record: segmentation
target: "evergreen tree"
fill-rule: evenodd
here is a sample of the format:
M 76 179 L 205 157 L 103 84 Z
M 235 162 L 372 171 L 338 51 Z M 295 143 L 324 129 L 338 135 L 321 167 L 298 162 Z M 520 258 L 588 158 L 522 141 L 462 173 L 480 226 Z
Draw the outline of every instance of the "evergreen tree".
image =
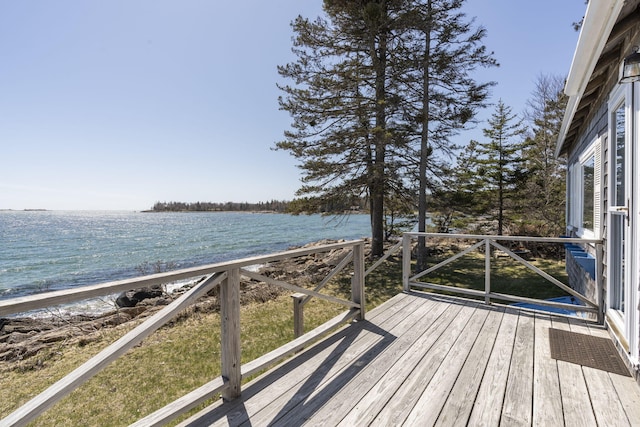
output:
M 441 169 L 434 159 L 434 153 L 451 155 L 456 147 L 451 145 L 449 138 L 477 123 L 474 119 L 479 109 L 485 107 L 490 88 L 495 82 L 477 83 L 470 75 L 479 67 L 497 66 L 497 62 L 482 43 L 487 31 L 481 26 L 476 27 L 473 19 L 468 20 L 461 10 L 466 0 L 411 0 L 404 24 L 410 29 L 403 37 L 406 58 L 415 65 L 403 80 L 405 85 L 407 115 L 414 118 L 418 149 L 418 229 L 421 233 L 426 231 L 427 209 L 427 194 L 431 185 L 433 191 L 438 191 L 443 182 L 429 182 L 428 173 L 430 169 Z M 425 238 L 420 238 L 418 242 L 417 270 L 424 269 L 426 262 Z M 443 176 L 440 172 L 431 177 Z
M 559 159 L 555 158 L 555 147 L 560 130 L 567 100 L 562 91 L 564 84 L 564 79 L 558 76 L 540 76 L 536 82 L 535 90 L 527 104 L 526 120 L 530 123 L 531 132 L 527 139 L 525 154 L 527 168 L 530 172 L 525 186 L 522 192 L 523 212 L 527 214 L 528 222 L 537 224 L 539 234 L 555 236 L 563 233 L 565 221 L 565 188 L 566 162 L 564 158 Z
M 410 231 L 413 227 L 415 223 L 415 199 L 412 195 L 416 193 L 414 188 L 406 187 L 413 185 L 414 181 L 402 179 L 398 176 L 399 170 L 403 170 L 405 166 L 404 162 L 397 160 L 392 162 L 388 162 L 388 173 L 390 177 L 388 189 L 385 195 L 384 206 L 384 219 L 385 239 L 401 234 L 404 231 Z
M 478 157 L 476 161 L 479 184 L 485 189 L 485 193 L 492 196 L 491 207 L 496 213 L 498 236 L 503 234 L 505 219 L 505 210 L 515 205 L 512 197 L 521 186 L 526 176 L 524 168 L 525 161 L 522 156 L 524 148 L 523 136 L 525 129 L 521 121 L 501 99 L 497 105 L 495 111 L 488 121 L 489 127 L 483 130 L 483 134 L 487 138 L 487 142 L 477 142 Z
M 469 215 L 475 217 L 486 214 L 489 209 L 488 197 L 484 192 L 484 183 L 479 177 L 480 166 L 478 162 L 479 155 L 477 142 L 472 140 L 458 153 L 455 165 L 446 168 L 442 177 L 442 184 L 439 188 L 432 190 L 432 206 L 434 213 L 432 219 L 440 232 L 448 233 L 451 224 L 459 215 Z
M 473 25 L 460 10 L 465 0 L 324 0 L 325 16 L 312 21 L 299 17 L 293 22 L 295 62 L 279 67 L 279 74 L 294 83 L 280 86 L 284 94 L 280 99 L 280 107 L 291 114 L 293 123 L 284 140 L 276 144 L 277 148 L 287 150 L 299 160 L 304 182 L 297 194 L 310 201 L 355 197 L 368 197 L 372 227 L 372 256 L 379 256 L 383 253 L 385 202 L 394 201 L 393 212 L 397 211 L 398 201 L 414 200 L 418 189 L 422 231 L 426 222 L 426 196 L 429 188 L 434 189 L 440 184 L 437 179 L 428 180 L 426 176 L 442 167 L 442 160 L 434 161 L 437 151 L 451 154 L 450 137 L 473 123 L 477 110 L 483 106 L 492 83 L 478 84 L 469 76 L 476 67 L 496 65 L 481 43 L 486 31 Z
M 328 200 L 367 196 L 369 200 L 372 231 L 372 256 L 383 255 L 384 227 L 384 201 L 394 175 L 389 174 L 387 165 L 393 157 L 388 148 L 395 145 L 401 152 L 407 144 L 394 126 L 394 115 L 398 115 L 398 96 L 393 79 L 389 78 L 389 50 L 392 46 L 393 34 L 397 32 L 397 17 L 405 1 L 395 0 L 362 1 L 358 0 L 326 0 L 323 5 L 328 19 L 320 17 L 313 21 L 300 17 L 293 21 L 295 62 L 279 67 L 280 75 L 293 81 L 295 85 L 280 85 L 286 96 L 279 98 L 281 109 L 288 111 L 293 119 L 292 129 L 285 132 L 285 140 L 277 143 L 277 148 L 287 150 L 301 162 L 299 166 L 304 171 L 303 184 L 297 195 Z

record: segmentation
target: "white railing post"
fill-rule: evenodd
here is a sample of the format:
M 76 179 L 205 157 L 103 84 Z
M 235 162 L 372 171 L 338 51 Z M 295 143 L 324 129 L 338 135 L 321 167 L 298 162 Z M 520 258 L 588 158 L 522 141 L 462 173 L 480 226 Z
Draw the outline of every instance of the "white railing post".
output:
M 221 341 L 222 339 L 221 366 L 221 374 L 228 387 L 221 393 L 224 400 L 232 400 L 238 397 L 241 391 L 241 354 L 240 331 L 240 268 L 234 268 L 229 270 L 227 279 L 223 281 L 220 287 Z
M 485 303 L 490 305 L 491 281 L 491 250 L 490 239 L 486 238 L 485 241 Z
M 410 288 L 409 281 L 411 270 L 411 235 L 407 233 L 403 233 L 402 242 L 403 247 L 402 266 L 402 275 L 403 291 L 409 292 Z
M 360 304 L 360 312 L 357 318 L 359 320 L 365 320 L 365 274 L 364 251 L 364 242 L 361 242 L 353 246 L 353 260 L 354 274 L 352 280 L 352 301 L 355 303 Z

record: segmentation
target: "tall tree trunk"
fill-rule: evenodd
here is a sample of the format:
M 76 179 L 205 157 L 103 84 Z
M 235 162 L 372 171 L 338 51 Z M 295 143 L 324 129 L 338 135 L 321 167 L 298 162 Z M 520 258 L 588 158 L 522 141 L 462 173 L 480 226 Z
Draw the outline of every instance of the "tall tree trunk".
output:
M 503 215 L 504 205 L 504 198 L 503 187 L 502 178 L 500 179 L 499 192 L 499 203 L 498 224 L 498 235 L 501 236 L 503 235 L 503 225 L 504 219 Z
M 499 181 L 498 192 L 499 202 L 498 225 L 498 235 L 503 235 L 503 222 L 504 200 L 504 170 L 503 149 L 502 140 L 499 140 Z
M 371 257 L 379 257 L 383 255 L 384 251 L 384 197 L 385 191 L 384 184 L 386 140 L 385 131 L 384 127 L 385 113 L 384 106 L 378 106 L 376 113 L 376 128 L 373 135 L 374 149 L 374 156 L 372 168 L 372 177 L 370 186 L 371 200 L 371 208 L 372 240 Z M 378 96 L 378 88 L 376 88 L 376 93 Z
M 375 75 L 375 96 L 376 100 L 375 119 L 375 128 L 373 134 L 374 147 L 373 172 L 372 181 L 370 186 L 371 200 L 372 242 L 371 257 L 381 257 L 384 253 L 384 208 L 385 180 L 386 128 L 386 99 L 387 43 L 388 32 L 385 21 L 381 27 L 371 33 L 370 48 Z M 381 7 L 382 9 L 381 16 L 384 16 L 386 22 L 386 2 L 382 1 Z M 376 34 L 378 39 L 376 44 Z
M 430 84 L 429 73 L 430 51 L 430 30 L 431 0 L 427 1 L 427 12 L 429 15 L 427 21 L 428 25 L 424 32 L 425 38 L 425 45 L 423 57 L 422 112 L 422 120 L 420 157 L 419 170 L 419 189 L 418 212 L 418 232 L 426 232 L 427 194 L 427 166 L 429 151 L 429 136 L 428 132 L 429 126 L 429 94 Z M 417 255 L 417 263 L 416 268 L 418 272 L 426 269 L 427 259 L 426 238 L 422 236 L 418 238 Z
M 384 188 L 384 153 L 385 149 L 381 141 L 376 138 L 376 157 L 373 168 L 373 177 L 371 185 L 371 208 L 372 240 L 371 257 L 381 257 L 384 252 Z

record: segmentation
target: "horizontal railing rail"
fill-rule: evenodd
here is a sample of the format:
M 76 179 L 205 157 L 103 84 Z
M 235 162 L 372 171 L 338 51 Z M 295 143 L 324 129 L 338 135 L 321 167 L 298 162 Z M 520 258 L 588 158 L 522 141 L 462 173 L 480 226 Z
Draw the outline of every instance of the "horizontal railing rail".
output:
M 434 233 L 420 233 L 412 232 L 403 234 L 403 290 L 408 291 L 413 287 L 460 294 L 484 298 L 485 303 L 491 304 L 491 300 L 508 301 L 591 313 L 595 315 L 600 324 L 603 320 L 602 259 L 603 253 L 602 240 L 598 239 L 534 237 L 524 236 L 475 235 Z M 595 275 L 596 287 L 596 301 L 593 301 L 526 260 L 517 253 L 499 242 L 507 242 L 593 245 L 595 253 L 595 262 L 597 271 Z M 495 249 L 499 250 L 575 298 L 582 302 L 583 306 L 539 299 L 494 292 L 491 288 L 491 279 L 492 253 Z M 418 280 L 474 251 L 479 251 L 484 245 L 484 289 L 480 290 L 430 283 Z M 422 271 L 412 274 L 411 265 L 412 241 L 419 237 L 425 237 L 427 242 L 437 239 L 444 240 L 478 241 L 461 251 Z
M 322 335 L 355 318 L 364 320 L 364 240 L 350 241 L 292 250 L 279 253 L 242 259 L 102 284 L 65 291 L 58 291 L 0 301 L 0 317 L 116 293 L 133 289 L 197 277 L 206 277 L 188 291 L 57 382 L 0 421 L 0 426 L 22 426 L 27 424 L 139 343 L 216 286 L 220 288 L 221 346 L 221 376 L 189 393 L 163 408 L 138 421 L 135 425 L 144 426 L 162 425 L 219 393 L 227 400 L 237 397 L 241 391 L 241 379 L 268 367 L 299 350 Z M 346 306 L 349 310 L 306 334 L 271 352 L 245 365 L 240 366 L 240 280 L 241 276 L 286 288 L 295 292 L 319 298 Z M 353 271 L 351 300 L 345 300 L 284 282 L 245 269 L 245 267 L 330 251 L 349 248 L 348 258 L 353 261 Z
M 192 278 L 200 276 L 202 277 L 236 268 L 242 268 L 255 265 L 259 265 L 288 258 L 292 258 L 339 249 L 352 247 L 357 241 L 348 241 L 318 246 L 291 250 L 283 252 L 234 260 L 156 274 L 70 289 L 50 292 L 5 300 L 0 300 L 0 316 L 4 316 L 49 307 L 54 305 L 71 303 L 97 297 L 108 295 L 143 287 L 149 287 Z

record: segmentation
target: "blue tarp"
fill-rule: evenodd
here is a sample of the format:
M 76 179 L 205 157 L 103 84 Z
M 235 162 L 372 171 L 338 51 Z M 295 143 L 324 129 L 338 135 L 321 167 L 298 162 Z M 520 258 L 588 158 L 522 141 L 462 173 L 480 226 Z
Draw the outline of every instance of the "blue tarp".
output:
M 527 303 L 517 303 L 512 305 L 514 306 L 544 311 L 561 314 L 576 316 L 577 314 L 576 312 L 571 310 Z M 553 298 L 546 300 L 547 301 L 557 302 L 561 303 L 577 305 L 583 305 L 578 299 L 572 296 L 567 296 L 563 297 Z

